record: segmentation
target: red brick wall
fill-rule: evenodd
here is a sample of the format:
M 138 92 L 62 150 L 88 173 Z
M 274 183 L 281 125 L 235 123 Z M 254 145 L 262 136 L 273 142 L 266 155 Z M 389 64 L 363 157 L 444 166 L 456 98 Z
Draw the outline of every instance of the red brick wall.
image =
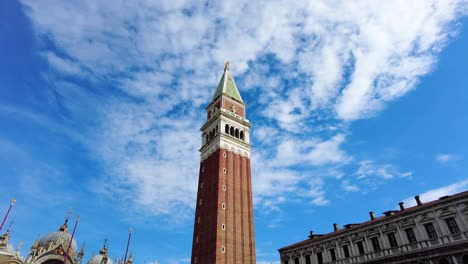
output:
M 201 163 L 200 175 L 194 229 L 192 253 L 192 264 L 197 256 L 197 263 L 208 264 L 255 264 L 255 248 L 251 182 L 250 167 L 250 159 L 226 150 L 220 149 Z M 220 251 L 223 245 L 226 249 L 224 254 Z M 197 223 L 197 216 L 201 216 L 201 222 Z M 226 230 L 222 230 L 221 224 L 226 225 Z M 226 209 L 222 208 L 222 203 L 226 203 Z M 199 238 L 198 244 L 195 240 L 198 234 Z M 203 205 L 198 205 L 201 198 Z M 226 191 L 223 190 L 223 185 L 226 185 Z M 226 174 L 222 171 L 226 167 Z M 201 172 L 204 166 L 206 171 Z M 203 188 L 199 187 L 203 182 Z M 226 152 L 226 157 L 222 154 Z
M 225 98 L 223 98 L 223 109 L 225 109 L 231 111 L 231 107 L 234 106 L 236 106 L 237 110 L 236 114 L 240 116 L 245 118 L 245 107 L 240 104 L 234 102 L 229 99 Z

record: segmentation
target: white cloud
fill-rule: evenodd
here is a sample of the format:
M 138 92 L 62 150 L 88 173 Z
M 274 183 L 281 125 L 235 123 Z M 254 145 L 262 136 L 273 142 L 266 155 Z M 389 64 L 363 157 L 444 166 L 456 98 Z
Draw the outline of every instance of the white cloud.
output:
M 458 156 L 454 154 L 445 153 L 441 153 L 436 156 L 436 161 L 442 164 L 444 164 L 459 160 L 460 159 L 459 156 Z
M 352 184 L 347 180 L 343 180 L 342 183 L 342 187 L 345 191 L 352 192 L 358 192 L 360 190 L 358 186 L 354 184 Z
M 343 164 L 349 161 L 350 157 L 341 149 L 341 145 L 345 140 L 345 135 L 341 134 L 337 134 L 328 140 L 320 141 L 316 139 L 310 139 L 304 140 L 293 138 L 285 139 L 278 145 L 275 159 L 273 161 L 274 166 L 288 166 L 301 164 L 307 166 L 316 166 L 328 164 Z
M 397 179 L 410 178 L 414 173 L 410 171 L 401 171 L 399 168 L 392 164 L 386 163 L 377 163 L 371 160 L 362 160 L 357 163 L 358 167 L 356 171 L 353 175 L 355 177 L 343 180 L 342 184 L 342 188 L 348 191 L 352 192 L 361 190 L 365 191 L 377 189 L 381 184 L 392 179 Z
M 241 89 L 255 90 L 258 94 L 257 110 L 270 122 L 253 134 L 263 143 L 252 151 L 261 155 L 253 166 L 263 166 L 255 174 L 255 188 L 260 207 L 270 204 L 272 208 L 285 201 L 282 197 L 286 194 L 296 193 L 318 205 L 328 203 L 319 178 L 328 177 L 306 170 L 303 176 L 294 171 L 294 166 L 339 166 L 353 160 L 342 148 L 346 135 L 340 130 L 342 122 L 374 115 L 388 103 L 413 89 L 421 76 L 430 72 L 441 49 L 455 31 L 453 24 L 466 10 L 467 2 L 462 0 L 433 1 L 313 1 L 246 1 L 205 3 L 201 1 L 140 2 L 93 0 L 67 2 L 52 0 L 40 1 L 22 0 L 26 11 L 39 38 L 53 42 L 58 51 L 44 51 L 45 57 L 58 74 L 72 74 L 93 82 L 97 89 L 103 83 L 125 95 L 99 104 L 100 123 L 90 146 L 107 167 L 109 188 L 116 195 L 125 195 L 137 204 L 150 209 L 156 215 L 192 208 L 194 199 L 198 162 L 197 150 L 201 141 L 198 129 L 203 121 L 202 107 L 207 104 L 217 83 L 224 60 L 230 59 L 232 71 L 236 76 L 244 76 L 247 87 Z M 410 176 L 409 172 L 399 172 L 390 165 L 377 165 L 364 161 L 356 175 L 362 179 L 373 175 L 383 179 Z M 334 134 L 312 138 L 309 133 L 320 127 L 339 128 Z M 70 93 L 70 85 L 58 82 L 58 93 Z M 77 108 L 77 99 L 66 97 L 67 103 Z M 278 199 L 271 199 L 272 189 L 279 187 Z M 316 187 L 308 186 L 307 182 L 315 182 Z M 274 144 L 266 140 L 269 134 Z M 324 123 L 316 126 L 317 121 Z
M 64 58 L 62 58 L 51 52 L 47 52 L 47 53 L 43 55 L 45 56 L 48 62 L 56 69 L 63 73 L 73 75 L 80 75 L 84 73 L 80 70 L 80 65 L 79 65 Z
M 446 186 L 430 190 L 427 191 L 421 194 L 420 193 L 420 198 L 423 203 L 439 199 L 441 197 L 451 195 L 468 190 L 468 180 L 463 180 Z M 404 203 L 408 206 L 415 206 L 416 204 L 415 199 L 412 197 L 407 197 L 409 198 L 404 199 Z
M 404 178 L 409 177 L 414 173 L 410 172 L 401 172 L 396 169 L 393 165 L 389 164 L 376 164 L 370 160 L 364 160 L 359 162 L 359 167 L 355 174 L 359 179 L 367 178 L 372 177 L 377 177 L 383 179 L 391 179 L 395 177 Z

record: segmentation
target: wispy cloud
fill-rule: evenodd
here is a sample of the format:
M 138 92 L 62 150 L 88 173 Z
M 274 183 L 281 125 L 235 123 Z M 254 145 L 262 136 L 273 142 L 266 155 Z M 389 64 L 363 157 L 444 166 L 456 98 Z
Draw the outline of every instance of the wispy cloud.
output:
M 392 164 L 388 163 L 377 163 L 371 160 L 362 160 L 357 163 L 357 169 L 352 178 L 350 177 L 346 179 L 342 182 L 342 187 L 347 191 L 352 191 L 350 192 L 361 190 L 362 185 L 364 185 L 366 190 L 373 190 L 377 188 L 382 184 L 387 181 L 394 179 L 410 178 L 414 173 L 410 171 L 402 171 L 396 166 Z
M 444 196 L 451 195 L 468 190 L 468 180 L 464 180 L 464 181 L 455 182 L 455 183 L 442 187 L 430 190 L 427 191 L 419 195 L 422 202 L 426 202 L 439 199 L 439 198 Z M 409 197 L 403 200 L 406 205 L 411 206 L 417 205 L 413 197 Z
M 437 56 L 451 35 L 456 32 L 455 22 L 466 9 L 467 1 L 393 1 L 389 2 L 361 1 L 328 2 L 247 1 L 235 2 L 172 1 L 164 3 L 147 1 L 141 3 L 91 0 L 72 2 L 23 0 L 23 4 L 40 41 L 54 45 L 45 45 L 42 54 L 56 72 L 52 80 L 59 95 L 66 94 L 61 103 L 75 111 L 88 108 L 88 103 L 73 95 L 82 83 L 71 85 L 68 76 L 84 80 L 92 86 L 91 90 L 110 94 L 110 99 L 94 102 L 100 124 L 93 124 L 85 143 L 105 167 L 107 174 L 100 180 L 111 186 L 105 195 L 127 197 L 129 201 L 158 215 L 190 211 L 193 206 L 198 165 L 199 129 L 203 121 L 203 106 L 208 102 L 219 77 L 221 67 L 226 59 L 232 60 L 232 71 L 257 100 L 249 112 L 258 121 L 254 139 L 255 147 L 252 165 L 256 166 L 254 187 L 258 206 L 276 207 L 287 200 L 286 196 L 293 194 L 319 206 L 328 202 L 323 186 L 329 174 L 316 172 L 356 161 L 344 149 L 347 122 L 376 114 L 389 103 L 413 90 L 420 77 L 430 72 L 437 60 Z M 411 172 L 400 172 L 390 165 L 377 165 L 365 160 L 355 176 L 362 179 L 374 176 L 382 179 L 410 176 Z M 342 185 L 349 190 L 355 189 L 351 183 Z
M 445 164 L 456 161 L 460 159 L 460 157 L 454 154 L 445 153 L 441 153 L 437 155 L 435 159 L 437 159 L 435 160 L 441 164 Z
M 370 160 L 364 160 L 359 162 L 359 167 L 355 174 L 359 179 L 362 179 L 372 177 L 376 177 L 384 179 L 390 179 L 396 177 L 404 178 L 412 175 L 412 172 L 401 172 L 396 169 L 393 165 L 389 164 L 377 164 Z
M 353 184 L 352 184 L 347 180 L 343 180 L 342 183 L 342 187 L 345 191 L 352 192 L 356 192 L 360 190 L 360 189 L 357 185 Z

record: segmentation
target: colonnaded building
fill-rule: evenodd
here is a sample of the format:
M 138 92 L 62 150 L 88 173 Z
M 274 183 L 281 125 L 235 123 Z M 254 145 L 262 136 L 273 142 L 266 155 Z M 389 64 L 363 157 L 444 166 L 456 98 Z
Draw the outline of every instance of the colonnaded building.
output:
M 406 209 L 403 202 L 399 203 L 400 210 L 385 211 L 383 216 L 377 217 L 370 211 L 370 221 L 357 224 L 349 224 L 340 229 L 338 225 L 334 223 L 334 232 L 320 235 L 310 231 L 309 239 L 279 249 L 281 264 L 317 264 L 380 263 L 437 264 L 468 264 L 468 191 L 449 196 L 444 196 L 437 200 L 423 203 L 418 196 L 415 197 L 417 205 Z
M 73 239 L 68 227 L 68 220 L 64 220 L 66 221 L 56 230 L 35 241 L 31 247 L 27 256 L 24 257 L 20 254 L 21 244 L 15 249 L 10 242 L 10 228 L 7 229 L 6 233 L 0 236 L 0 264 L 80 264 L 84 263 L 91 264 L 111 264 L 113 263 L 111 259 L 108 255 L 108 249 L 105 242 L 103 247 L 100 249 L 99 254 L 93 255 L 88 261 L 84 260 L 84 256 L 85 252 L 83 243 L 79 251 L 75 239 Z M 131 253 L 125 264 L 132 264 L 134 260 Z M 124 260 L 114 259 L 115 264 L 124 264 Z
M 255 248 L 250 159 L 250 143 L 249 132 L 250 124 L 246 117 L 245 105 L 229 70 L 229 63 L 226 63 L 223 74 L 211 102 L 207 107 L 207 120 L 201 129 L 202 137 L 201 157 L 192 249 L 191 264 L 256 264 Z

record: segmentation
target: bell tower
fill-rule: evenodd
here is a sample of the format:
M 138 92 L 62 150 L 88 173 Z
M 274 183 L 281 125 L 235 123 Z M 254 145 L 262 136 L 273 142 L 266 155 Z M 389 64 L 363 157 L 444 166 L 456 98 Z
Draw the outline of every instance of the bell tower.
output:
M 222 76 L 215 93 L 210 103 L 206 108 L 207 112 L 207 120 L 201 129 L 202 133 L 201 161 L 200 166 L 191 260 L 192 264 L 256 264 L 251 176 L 249 132 L 250 124 L 246 117 L 245 105 L 229 70 L 229 62 L 227 62 Z

